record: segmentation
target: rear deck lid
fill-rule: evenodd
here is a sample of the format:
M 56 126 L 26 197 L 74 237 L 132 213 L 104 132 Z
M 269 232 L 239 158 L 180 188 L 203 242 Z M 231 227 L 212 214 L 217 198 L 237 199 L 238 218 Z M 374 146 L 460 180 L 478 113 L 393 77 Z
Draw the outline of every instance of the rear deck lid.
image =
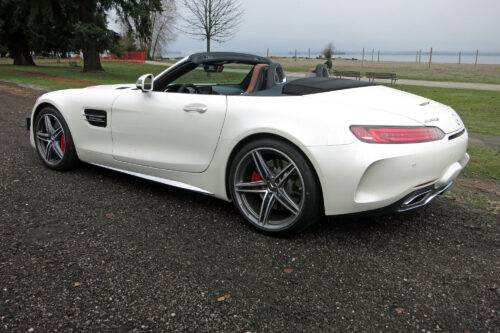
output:
M 434 126 L 438 127 L 446 133 L 451 133 L 463 128 L 463 124 L 460 118 L 452 108 L 442 104 L 420 96 L 383 86 L 371 86 L 367 87 L 361 87 L 354 89 L 347 89 L 304 96 L 304 97 L 333 103 L 339 106 L 334 108 L 342 110 L 341 105 L 346 105 L 387 112 L 410 118 L 426 126 Z

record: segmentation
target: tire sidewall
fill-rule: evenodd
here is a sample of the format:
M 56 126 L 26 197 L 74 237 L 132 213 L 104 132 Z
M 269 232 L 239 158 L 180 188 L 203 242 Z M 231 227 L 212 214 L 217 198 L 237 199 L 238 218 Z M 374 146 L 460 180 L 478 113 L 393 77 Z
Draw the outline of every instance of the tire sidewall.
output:
M 282 141 L 275 139 L 258 139 L 244 145 L 236 154 L 232 160 L 230 168 L 229 180 L 231 196 L 236 207 L 248 223 L 262 232 L 269 235 L 289 235 L 302 231 L 314 223 L 321 215 L 321 193 L 319 183 L 311 165 L 299 150 L 291 145 Z M 236 196 L 234 183 L 236 168 L 240 161 L 247 153 L 256 148 L 271 148 L 279 150 L 288 156 L 296 165 L 299 169 L 303 179 L 305 191 L 303 206 L 299 214 L 292 223 L 283 227 L 270 230 L 248 220 L 245 214 L 237 201 Z
M 36 150 L 38 155 L 44 164 L 49 168 L 56 170 L 66 170 L 74 167 L 78 160 L 76 153 L 72 136 L 68 126 L 61 113 L 56 109 L 52 107 L 45 107 L 36 116 L 33 128 L 33 132 Z M 58 119 L 60 123 L 63 128 L 65 140 L 65 149 L 63 157 L 57 164 L 50 164 L 45 161 L 40 152 L 39 144 L 36 138 L 36 131 L 38 127 L 39 122 L 45 114 L 49 114 L 54 116 Z

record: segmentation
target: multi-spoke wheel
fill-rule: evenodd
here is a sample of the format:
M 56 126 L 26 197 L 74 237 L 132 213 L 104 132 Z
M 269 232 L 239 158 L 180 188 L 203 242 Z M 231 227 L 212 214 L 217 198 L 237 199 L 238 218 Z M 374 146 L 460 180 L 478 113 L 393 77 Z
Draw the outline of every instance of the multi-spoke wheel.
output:
M 65 170 L 74 166 L 78 160 L 76 154 L 71 135 L 67 126 L 61 114 L 55 109 L 51 107 L 46 107 L 38 114 L 35 120 L 34 133 L 35 142 L 38 154 L 44 163 L 50 168 L 60 170 Z
M 277 234 L 287 234 L 303 230 L 315 221 L 320 214 L 320 190 L 310 166 L 301 153 L 291 146 L 278 140 L 259 140 L 248 144 L 239 151 L 233 160 L 230 177 L 232 197 L 236 206 L 247 220 L 257 228 L 268 233 Z

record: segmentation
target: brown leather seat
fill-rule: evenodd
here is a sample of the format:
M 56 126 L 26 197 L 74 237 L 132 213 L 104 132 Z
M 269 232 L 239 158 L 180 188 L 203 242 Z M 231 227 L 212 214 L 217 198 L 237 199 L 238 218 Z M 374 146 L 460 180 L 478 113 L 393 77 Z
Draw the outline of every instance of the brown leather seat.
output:
M 270 65 L 266 64 L 258 64 L 254 66 L 254 67 L 251 79 L 247 89 L 244 94 L 248 94 L 257 91 L 259 87 L 257 86 L 261 85 L 264 79 L 264 70 L 262 70 Z

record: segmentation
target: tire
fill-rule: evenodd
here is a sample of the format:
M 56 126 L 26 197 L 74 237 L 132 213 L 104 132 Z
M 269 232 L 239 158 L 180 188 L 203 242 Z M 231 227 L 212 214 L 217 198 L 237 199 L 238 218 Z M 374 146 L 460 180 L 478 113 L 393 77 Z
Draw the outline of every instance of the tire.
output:
M 288 143 L 275 139 L 258 139 L 243 146 L 236 154 L 231 163 L 229 181 L 231 196 L 236 207 L 247 221 L 261 232 L 271 235 L 288 235 L 301 232 L 316 222 L 322 215 L 322 197 L 319 183 L 312 167 L 300 151 Z
M 45 107 L 36 116 L 33 129 L 33 133 L 37 152 L 41 160 L 48 168 L 62 171 L 72 169 L 77 166 L 79 162 L 73 140 L 69 129 L 63 117 L 59 111 L 52 107 Z

